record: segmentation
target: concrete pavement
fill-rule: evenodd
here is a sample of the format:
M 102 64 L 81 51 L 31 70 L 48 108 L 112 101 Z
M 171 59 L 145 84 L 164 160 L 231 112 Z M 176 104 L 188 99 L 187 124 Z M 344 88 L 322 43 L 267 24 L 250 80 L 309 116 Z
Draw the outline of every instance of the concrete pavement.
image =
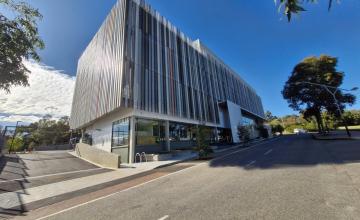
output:
M 73 207 L 46 217 L 44 219 L 287 219 L 360 219 L 360 141 L 316 141 L 307 135 L 284 137 L 278 140 L 220 158 L 159 178 L 148 183 Z
M 40 152 L 32 154 L 17 154 L 7 155 L 5 160 L 1 160 L 0 175 L 0 217 L 8 217 L 45 206 L 49 205 L 87 193 L 124 182 L 125 182 L 127 177 L 135 177 L 139 174 L 146 175 L 147 172 L 159 167 L 178 163 L 184 160 L 195 158 L 197 154 L 189 154 L 176 157 L 169 161 L 164 161 L 135 164 L 133 166 L 116 170 L 112 170 L 98 167 L 74 156 L 65 151 L 51 151 L 47 152 Z

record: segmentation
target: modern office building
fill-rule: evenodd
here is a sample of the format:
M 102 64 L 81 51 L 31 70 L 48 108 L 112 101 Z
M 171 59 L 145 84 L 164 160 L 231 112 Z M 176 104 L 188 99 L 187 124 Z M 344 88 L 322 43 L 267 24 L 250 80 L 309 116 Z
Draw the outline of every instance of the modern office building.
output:
M 80 58 L 78 65 L 78 69 L 70 122 L 73 129 L 82 129 L 85 137 L 91 141 L 94 147 L 121 155 L 123 163 L 134 162 L 134 155 L 138 152 L 144 152 L 148 153 L 193 147 L 195 136 L 192 128 L 198 125 L 210 127 L 212 132 L 211 141 L 226 141 L 239 142 L 237 127 L 240 123 L 249 125 L 263 123 L 264 113 L 261 100 L 253 88 L 198 40 L 193 41 L 187 37 L 162 16 L 143 1 L 137 0 L 119 0 L 116 4 L 107 18 Z

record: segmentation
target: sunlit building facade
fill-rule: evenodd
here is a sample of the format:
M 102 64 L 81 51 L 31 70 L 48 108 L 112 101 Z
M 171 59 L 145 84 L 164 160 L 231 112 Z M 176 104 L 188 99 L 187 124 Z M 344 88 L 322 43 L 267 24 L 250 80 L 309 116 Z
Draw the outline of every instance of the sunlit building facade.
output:
M 134 162 L 134 155 L 139 152 L 151 153 L 192 147 L 196 138 L 192 129 L 200 124 L 209 127 L 213 134 L 210 139 L 214 142 L 225 141 L 239 142 L 235 129 L 241 123 L 252 124 L 262 123 L 264 117 L 264 113 L 261 100 L 252 87 L 247 84 L 240 76 L 218 58 L 198 40 L 192 41 L 157 12 L 144 2 L 137 0 L 119 0 L 105 21 L 80 58 L 79 62 L 71 116 L 71 128 L 80 129 L 91 139 L 92 145 L 98 148 L 121 155 L 123 163 Z

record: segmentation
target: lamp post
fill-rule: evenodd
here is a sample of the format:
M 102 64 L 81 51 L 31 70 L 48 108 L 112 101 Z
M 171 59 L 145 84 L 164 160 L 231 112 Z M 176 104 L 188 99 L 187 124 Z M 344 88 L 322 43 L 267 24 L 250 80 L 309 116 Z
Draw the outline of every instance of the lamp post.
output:
M 16 123 L 15 130 L 13 135 L 11 144 L 9 148 L 9 155 L 11 153 L 13 146 L 14 140 L 16 136 L 17 128 L 19 123 L 23 121 L 17 121 Z
M 358 90 L 358 87 L 355 87 L 349 90 L 327 85 L 318 83 L 308 82 L 302 81 L 304 82 L 296 82 L 295 84 L 297 85 L 302 84 L 306 84 L 318 86 L 323 87 L 333 98 L 337 108 L 339 115 L 339 116 L 342 120 L 342 110 L 341 110 L 339 102 L 336 97 L 336 94 L 339 90 L 351 92 Z M 351 137 L 351 134 L 348 128 L 347 124 L 345 120 L 343 120 L 344 126 L 345 124 L 346 131 L 348 136 Z M 332 88 L 334 91 L 333 93 L 331 90 Z

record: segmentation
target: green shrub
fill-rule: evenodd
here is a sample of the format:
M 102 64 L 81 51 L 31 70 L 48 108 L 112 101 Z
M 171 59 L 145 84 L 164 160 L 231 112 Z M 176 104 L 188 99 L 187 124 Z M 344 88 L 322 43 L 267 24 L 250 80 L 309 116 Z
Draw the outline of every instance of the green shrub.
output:
M 24 150 L 24 142 L 23 138 L 19 137 L 15 137 L 14 141 L 13 142 L 13 138 L 8 139 L 6 145 L 9 152 L 19 152 Z
M 238 132 L 237 131 L 238 135 L 238 136 L 241 141 L 246 144 L 248 141 L 249 143 L 250 137 L 250 132 L 248 126 L 240 125 L 239 124 L 237 128 Z
M 283 126 L 279 124 L 274 124 L 276 125 L 271 125 L 272 131 L 273 134 L 277 133 L 277 132 L 281 134 L 283 134 L 284 130 L 284 127 Z
M 195 149 L 198 153 L 199 154 L 199 158 L 202 159 L 207 158 L 212 152 L 212 150 L 209 145 L 209 141 L 210 133 L 211 133 L 210 129 L 202 125 L 195 128 L 196 137 L 196 141 L 197 145 L 196 145 Z

